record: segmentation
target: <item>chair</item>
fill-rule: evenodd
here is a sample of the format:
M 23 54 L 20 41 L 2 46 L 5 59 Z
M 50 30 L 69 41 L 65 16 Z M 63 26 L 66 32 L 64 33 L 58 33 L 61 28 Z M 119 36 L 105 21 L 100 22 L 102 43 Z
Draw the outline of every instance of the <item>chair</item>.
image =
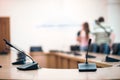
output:
M 80 46 L 76 45 L 71 45 L 70 48 L 71 51 L 80 51 Z
M 112 52 L 113 50 L 112 54 L 116 55 L 120 55 L 120 43 L 114 43 L 112 46 Z
M 102 53 L 106 54 L 110 54 L 110 48 L 108 44 L 106 43 L 104 43 L 100 45 L 99 48 L 99 52 Z
M 41 46 L 34 46 L 30 47 L 30 52 L 43 52 L 43 50 Z
M 89 48 L 89 52 L 91 52 L 98 53 L 99 51 L 99 47 L 96 43 L 92 43 Z
M 120 43 L 114 43 L 112 46 L 112 54 L 116 55 L 120 55 Z M 106 60 L 104 61 L 109 62 L 119 62 L 120 60 L 118 59 L 107 56 L 106 55 Z

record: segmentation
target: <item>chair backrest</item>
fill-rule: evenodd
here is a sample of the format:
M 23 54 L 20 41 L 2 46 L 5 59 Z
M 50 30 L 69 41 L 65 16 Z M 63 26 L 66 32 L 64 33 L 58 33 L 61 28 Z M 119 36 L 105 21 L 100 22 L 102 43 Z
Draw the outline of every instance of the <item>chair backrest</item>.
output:
M 89 52 L 91 52 L 98 53 L 99 51 L 99 47 L 96 43 L 92 43 L 89 48 Z
M 70 48 L 71 51 L 80 51 L 80 46 L 76 45 L 71 45 Z
M 108 44 L 106 43 L 102 43 L 104 44 L 100 44 L 99 48 L 99 52 L 102 53 L 106 54 L 110 54 L 110 48 Z
M 114 43 L 112 46 L 112 54 L 116 55 L 120 55 L 120 43 Z
M 30 52 L 43 52 L 43 50 L 41 46 L 34 46 L 30 47 Z

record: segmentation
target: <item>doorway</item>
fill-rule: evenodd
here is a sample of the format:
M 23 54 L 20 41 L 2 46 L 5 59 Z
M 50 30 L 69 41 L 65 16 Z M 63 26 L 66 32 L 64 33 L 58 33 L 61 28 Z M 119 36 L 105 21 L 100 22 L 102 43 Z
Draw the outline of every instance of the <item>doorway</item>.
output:
M 7 48 L 5 42 L 2 40 L 4 39 L 8 40 L 10 43 L 10 18 L 8 17 L 0 17 L 0 54 L 6 54 L 10 52 L 10 47 L 7 46 Z

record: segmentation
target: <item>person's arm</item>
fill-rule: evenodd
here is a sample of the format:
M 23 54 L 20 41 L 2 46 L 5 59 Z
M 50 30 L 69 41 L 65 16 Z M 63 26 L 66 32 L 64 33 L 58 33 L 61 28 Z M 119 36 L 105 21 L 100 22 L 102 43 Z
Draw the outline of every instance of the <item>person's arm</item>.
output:
M 80 42 L 80 37 L 78 35 L 77 40 L 77 42 L 81 43 Z
M 111 48 L 112 46 L 112 45 L 114 42 L 115 38 L 115 34 L 112 32 L 110 36 L 110 41 L 111 39 L 110 46 Z
M 95 43 L 95 35 L 93 34 L 89 34 L 89 38 L 92 39 L 92 43 Z
M 77 39 L 76 37 L 77 42 L 81 43 L 80 42 L 80 30 L 77 34 Z

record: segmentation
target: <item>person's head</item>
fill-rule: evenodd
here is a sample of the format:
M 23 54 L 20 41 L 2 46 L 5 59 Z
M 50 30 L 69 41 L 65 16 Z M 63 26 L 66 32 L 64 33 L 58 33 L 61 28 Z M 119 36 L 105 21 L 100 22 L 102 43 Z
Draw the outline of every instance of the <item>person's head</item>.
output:
M 86 31 L 84 32 L 88 32 L 89 33 L 90 32 L 89 27 L 89 26 L 88 22 L 84 22 L 82 25 L 82 29 Z
M 88 35 L 90 31 L 88 22 L 84 22 L 82 25 L 82 29 L 86 32 L 87 39 L 88 37 Z
M 104 20 L 105 22 L 104 17 L 99 17 L 98 20 L 98 22 L 104 22 Z

